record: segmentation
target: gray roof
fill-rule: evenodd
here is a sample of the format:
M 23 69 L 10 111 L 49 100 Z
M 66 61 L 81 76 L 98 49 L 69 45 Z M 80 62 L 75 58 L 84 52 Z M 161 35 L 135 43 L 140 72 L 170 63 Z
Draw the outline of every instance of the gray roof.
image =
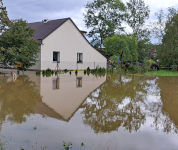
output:
M 41 21 L 41 22 L 28 23 L 28 27 L 31 27 L 32 29 L 36 29 L 35 33 L 34 34 L 34 39 L 38 41 L 40 41 L 44 39 L 55 30 L 59 27 L 70 18 L 63 18 L 65 19 L 49 20 L 49 21 L 45 23 Z

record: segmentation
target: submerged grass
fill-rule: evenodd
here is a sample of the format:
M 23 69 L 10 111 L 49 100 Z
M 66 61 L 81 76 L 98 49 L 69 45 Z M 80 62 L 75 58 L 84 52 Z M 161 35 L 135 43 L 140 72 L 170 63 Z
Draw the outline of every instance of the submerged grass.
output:
M 149 72 L 145 73 L 145 75 L 149 75 L 160 76 L 178 76 L 178 72 L 176 71 L 160 70 L 158 71 Z

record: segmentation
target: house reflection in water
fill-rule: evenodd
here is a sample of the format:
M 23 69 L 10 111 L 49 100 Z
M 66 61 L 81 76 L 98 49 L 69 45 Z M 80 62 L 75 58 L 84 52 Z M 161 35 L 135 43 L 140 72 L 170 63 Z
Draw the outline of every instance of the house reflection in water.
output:
M 57 78 L 53 78 L 52 84 L 53 84 L 52 88 L 53 86 L 53 90 L 58 89 L 59 89 L 59 77 L 55 77 Z
M 79 72 L 77 76 L 74 73 L 70 75 L 71 74 L 61 74 L 57 77 L 58 76 L 45 77 L 41 76 L 36 77 L 36 76 L 31 77 L 31 79 L 36 78 L 40 78 L 40 82 L 39 84 L 38 82 L 40 94 L 42 98 L 41 99 L 37 104 L 34 109 L 35 113 L 37 113 L 60 119 L 67 121 L 71 120 L 70 119 L 73 115 L 78 109 L 85 100 L 88 95 L 106 81 L 106 75 L 105 75 L 101 77 L 96 77 L 92 75 L 84 75 L 83 72 Z M 39 81 L 39 80 L 35 79 L 35 81 Z

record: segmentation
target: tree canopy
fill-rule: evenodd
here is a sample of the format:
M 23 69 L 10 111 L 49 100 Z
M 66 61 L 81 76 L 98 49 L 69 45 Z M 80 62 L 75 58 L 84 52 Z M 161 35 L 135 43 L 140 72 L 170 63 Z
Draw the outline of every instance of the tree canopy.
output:
M 137 61 L 138 59 L 137 45 L 137 41 L 135 37 L 134 36 L 118 35 L 114 35 L 114 36 L 107 38 L 104 44 L 107 53 L 119 57 L 119 58 L 121 62 L 128 61 Z
M 126 8 L 124 4 L 119 0 L 93 0 L 95 1 L 88 2 L 85 7 L 85 9 L 86 13 L 82 14 L 84 15 L 84 21 L 87 28 L 91 28 L 91 30 L 88 35 L 88 37 L 92 39 L 91 44 L 96 47 L 100 47 L 100 49 L 103 45 L 105 37 L 109 37 L 114 34 L 116 30 L 123 30 L 123 28 L 121 26 L 122 20 L 126 19 L 125 18 L 125 10 Z
M 160 50 L 159 55 L 160 60 L 163 64 L 172 63 L 170 64 L 177 63 L 178 63 L 178 13 L 175 13 L 173 17 L 168 20 L 165 27 L 165 35 L 163 36 L 162 43 L 162 48 Z
M 2 35 L 0 38 L 0 46 L 1 44 L 0 53 L 0 60 L 3 64 L 5 66 L 11 65 L 9 66 L 16 65 L 21 70 L 25 70 L 34 65 L 37 60 L 36 59 L 38 55 L 37 55 L 39 51 L 39 46 L 37 41 L 32 39 L 33 35 L 35 30 L 30 28 L 31 27 L 27 27 L 27 22 L 22 20 L 15 20 L 14 22 L 13 20 L 7 31 L 2 33 Z
M 7 13 L 6 8 L 3 7 L 3 3 L 2 0 L 0 0 L 0 35 L 1 33 L 0 40 L 0 63 L 4 65 L 5 67 L 10 66 L 15 66 L 19 68 L 21 70 L 25 70 L 34 65 L 35 65 L 39 50 L 39 45 L 37 41 L 32 39 L 34 34 L 35 30 L 29 27 L 27 27 L 27 22 L 22 20 L 23 19 L 15 20 L 9 20 Z
M 127 17 L 126 21 L 128 25 L 132 28 L 134 34 L 138 35 L 140 31 L 142 27 L 143 27 L 146 20 L 147 18 L 148 20 L 150 11 L 149 6 L 145 6 L 145 4 L 143 0 L 128 0 L 130 1 L 126 3 L 127 9 Z
M 7 8 L 3 7 L 3 3 L 2 0 L 0 0 L 0 34 L 4 31 L 5 31 L 6 28 L 10 22 L 9 18 L 8 18 L 6 9 Z

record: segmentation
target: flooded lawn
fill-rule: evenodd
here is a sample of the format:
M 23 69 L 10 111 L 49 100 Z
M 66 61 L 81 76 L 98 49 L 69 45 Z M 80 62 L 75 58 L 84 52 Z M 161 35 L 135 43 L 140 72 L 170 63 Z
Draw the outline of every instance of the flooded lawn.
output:
M 71 142 L 72 149 L 91 150 L 178 150 L 178 77 L 161 77 L 139 76 L 111 75 L 103 75 L 99 76 L 83 74 L 83 72 L 79 72 L 77 77 L 74 72 L 70 75 L 69 73 L 56 76 L 54 75 L 49 77 L 37 76 L 34 72 L 27 75 L 19 75 L 14 82 L 11 76 L 0 76 L 0 144 L 7 150 L 16 150 L 20 149 L 31 150 L 60 150 L 64 149 L 63 142 Z

